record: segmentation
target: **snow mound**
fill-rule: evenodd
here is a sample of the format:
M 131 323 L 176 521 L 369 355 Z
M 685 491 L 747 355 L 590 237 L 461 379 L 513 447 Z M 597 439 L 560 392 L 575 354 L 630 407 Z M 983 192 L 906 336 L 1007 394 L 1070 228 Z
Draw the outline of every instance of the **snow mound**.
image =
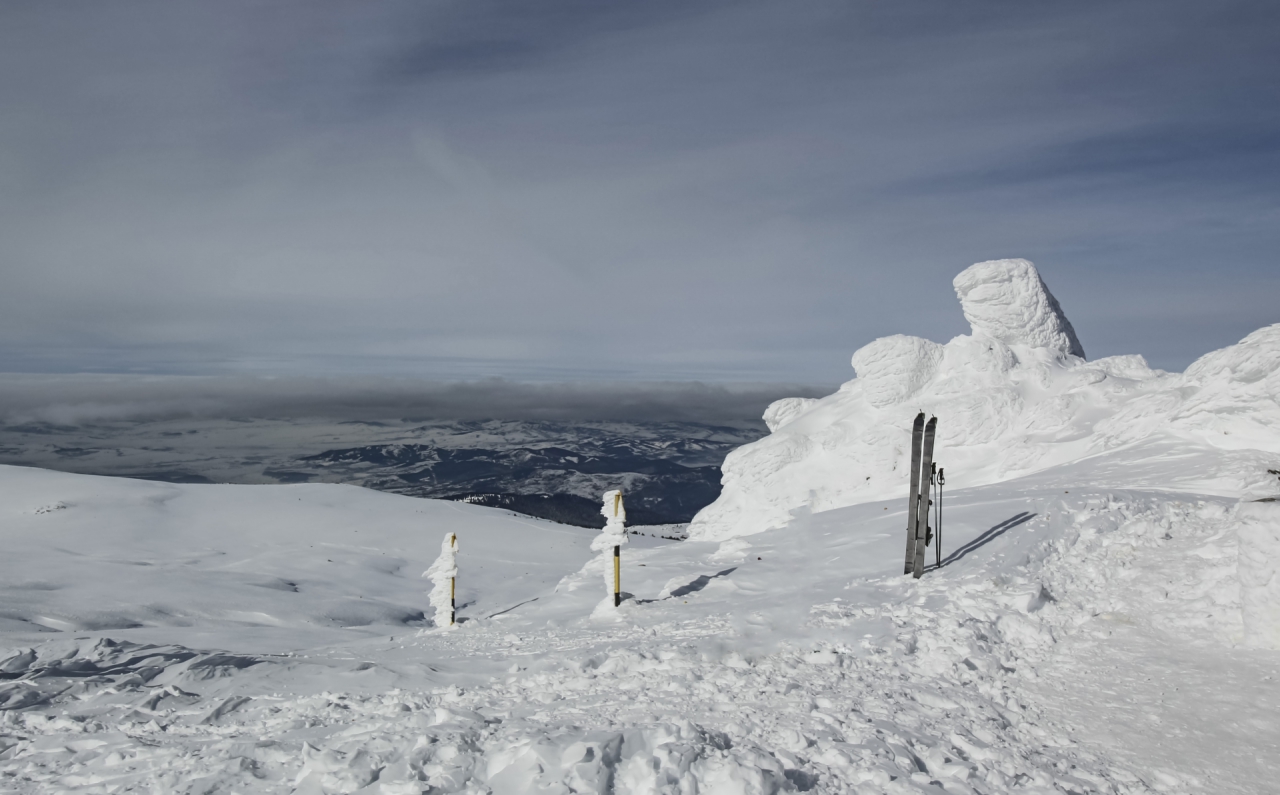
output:
M 1249 503 L 1240 505 L 1237 512 L 1240 521 L 1239 534 L 1238 564 L 1245 645 L 1259 648 L 1280 649 L 1280 503 Z
M 1074 330 L 1032 263 L 1024 259 L 1006 259 L 977 263 L 962 272 L 952 281 L 965 316 L 975 335 L 984 335 L 1011 345 L 1019 344 L 1052 349 L 1083 358 L 1085 354 Z
M 911 421 L 919 410 L 939 417 L 935 458 L 947 471 L 949 488 L 998 483 L 1142 443 L 1152 451 L 1139 467 L 1099 462 L 1074 474 L 1102 488 L 1180 488 L 1236 498 L 1271 497 L 1280 448 L 1280 323 L 1254 332 L 1235 345 L 1205 355 L 1180 375 L 1151 369 L 1140 355 L 1118 356 L 1087 362 L 1071 325 L 1031 264 L 1020 259 L 975 264 L 955 278 L 956 290 L 974 332 L 941 345 L 922 338 L 898 335 L 877 339 L 852 356 L 857 376 L 832 395 L 817 401 L 779 400 L 765 414 L 772 434 L 732 452 L 724 461 L 721 498 L 698 514 L 688 530 L 692 539 L 721 541 L 788 525 L 796 511 L 822 511 L 865 502 L 906 496 Z M 1189 468 L 1185 462 L 1198 456 L 1203 464 Z
M 852 357 L 852 365 L 863 386 L 863 394 L 873 406 L 881 407 L 900 402 L 914 394 L 935 375 L 943 355 L 943 347 L 926 339 L 902 335 L 894 335 L 878 339 L 858 350 Z

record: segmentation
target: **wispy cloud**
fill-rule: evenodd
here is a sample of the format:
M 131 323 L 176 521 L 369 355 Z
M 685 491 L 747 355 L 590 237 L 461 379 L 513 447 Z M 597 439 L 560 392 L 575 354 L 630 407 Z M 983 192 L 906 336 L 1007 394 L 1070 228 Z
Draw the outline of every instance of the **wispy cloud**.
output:
M 1279 9 L 1263 2 L 901 3 L 788 3 L 391 2 L 375 4 L 286 3 L 7 3 L 0 13 L 0 370 L 403 375 L 439 379 L 654 379 L 843 381 L 852 350 L 880 335 L 908 332 L 943 340 L 966 329 L 949 286 L 953 274 L 978 259 L 1018 255 L 1035 259 L 1092 353 L 1142 353 L 1171 369 L 1275 319 L 1280 193 L 1273 178 L 1280 139 Z

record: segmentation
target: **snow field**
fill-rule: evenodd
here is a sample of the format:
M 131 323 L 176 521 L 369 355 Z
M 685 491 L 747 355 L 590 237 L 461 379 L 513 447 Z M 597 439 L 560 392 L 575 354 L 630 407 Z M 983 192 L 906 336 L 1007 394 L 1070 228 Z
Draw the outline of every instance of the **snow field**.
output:
M 455 631 L 361 627 L 342 640 L 285 653 L 227 654 L 99 637 L 154 634 L 148 627 L 26 646 L 3 658 L 4 698 L 16 707 L 0 716 L 0 775 L 14 791 L 440 792 L 893 793 L 914 792 L 1176 793 L 1269 791 L 1264 750 L 1280 739 L 1275 721 L 1229 740 L 1262 760 L 1215 767 L 1226 746 L 1170 755 L 1168 730 L 1152 737 L 1142 711 L 1118 745 L 1095 739 L 1089 711 L 1129 660 L 1116 639 L 1138 638 L 1183 676 L 1209 659 L 1257 673 L 1227 648 L 1244 641 L 1238 566 L 1237 509 L 1230 501 L 1146 492 L 1070 492 L 1025 481 L 956 492 L 947 502 L 948 565 L 917 582 L 893 574 L 906 518 L 899 505 L 876 503 L 816 514 L 799 511 L 788 528 L 721 543 L 687 542 L 629 549 L 623 579 L 634 594 L 611 621 L 591 618 L 601 587 L 591 559 L 581 562 L 534 599 L 494 617 L 474 613 Z M 1280 706 L 1278 686 L 1256 679 L 1251 697 L 1258 718 Z M 1049 686 L 1070 670 L 1075 700 Z M 539 543 L 534 531 L 507 545 Z M 472 541 L 458 561 L 463 577 Z M 1111 657 L 1098 657 L 1100 636 Z

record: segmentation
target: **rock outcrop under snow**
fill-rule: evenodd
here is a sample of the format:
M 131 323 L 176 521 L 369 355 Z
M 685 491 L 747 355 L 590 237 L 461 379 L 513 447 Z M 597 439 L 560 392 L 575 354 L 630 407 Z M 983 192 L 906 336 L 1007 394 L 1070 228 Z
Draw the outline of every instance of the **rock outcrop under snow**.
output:
M 763 415 L 763 419 L 770 431 L 775 431 L 803 414 L 819 401 L 813 398 L 794 398 L 784 398 L 769 405 Z
M 911 421 L 920 410 L 939 416 L 936 458 L 947 470 L 949 483 L 962 487 L 1003 481 L 1136 444 L 1153 445 L 1152 454 L 1142 467 L 1093 465 L 1087 476 L 1104 486 L 1182 487 L 1206 493 L 1262 498 L 1280 449 L 1280 324 L 1260 329 L 1235 345 L 1207 354 L 1180 375 L 1153 370 L 1136 354 L 1088 361 L 1069 321 L 1030 261 L 1015 259 L 978 263 L 956 276 L 955 287 L 973 332 L 942 345 L 917 337 L 897 335 L 874 340 L 853 354 L 857 377 L 821 401 L 792 399 L 775 402 L 765 415 L 772 434 L 732 452 L 723 463 L 723 495 L 696 516 L 690 528 L 691 539 L 722 540 L 786 525 L 798 509 L 819 511 L 906 494 Z M 1213 455 L 1214 464 L 1170 471 L 1166 462 L 1192 455 Z
M 962 272 L 952 281 L 963 311 L 975 335 L 987 336 L 1010 345 L 1025 345 L 1038 348 L 1047 348 L 1083 358 L 1084 351 L 1062 309 L 1043 281 L 1032 263 L 1024 259 L 1007 259 L 977 263 Z

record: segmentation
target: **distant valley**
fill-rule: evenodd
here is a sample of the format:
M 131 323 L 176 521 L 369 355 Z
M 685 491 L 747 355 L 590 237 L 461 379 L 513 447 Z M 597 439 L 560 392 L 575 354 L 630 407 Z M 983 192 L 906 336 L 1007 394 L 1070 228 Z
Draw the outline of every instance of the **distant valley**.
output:
M 615 422 L 393 420 L 372 422 L 319 420 L 233 419 L 184 420 L 99 422 L 78 426 L 32 423 L 0 427 L 0 463 L 33 466 L 71 472 L 189 483 L 344 483 L 411 496 L 450 499 L 491 506 L 574 525 L 599 527 L 599 496 L 608 489 L 623 488 L 632 525 L 683 524 L 720 494 L 720 465 L 728 452 L 767 433 L 763 423 Z

